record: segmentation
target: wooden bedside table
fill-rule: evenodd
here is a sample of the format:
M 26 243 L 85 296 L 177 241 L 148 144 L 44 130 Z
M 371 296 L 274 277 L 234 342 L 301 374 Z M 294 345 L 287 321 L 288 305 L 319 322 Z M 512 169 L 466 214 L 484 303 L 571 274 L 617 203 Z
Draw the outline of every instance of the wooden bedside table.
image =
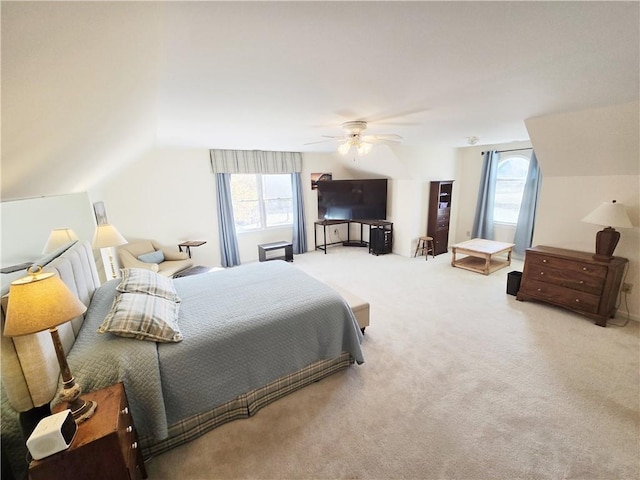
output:
M 83 480 L 95 479 L 108 480 L 135 479 L 139 475 L 143 478 L 148 478 L 137 439 L 137 435 L 129 409 L 125 390 L 122 382 L 92 393 L 83 394 L 83 398 L 96 401 L 98 406 L 93 417 L 79 425 L 75 438 L 68 449 L 40 460 L 33 460 L 29 467 L 29 480 L 62 480 L 66 479 Z M 65 405 L 61 404 L 53 408 L 53 413 L 64 410 Z

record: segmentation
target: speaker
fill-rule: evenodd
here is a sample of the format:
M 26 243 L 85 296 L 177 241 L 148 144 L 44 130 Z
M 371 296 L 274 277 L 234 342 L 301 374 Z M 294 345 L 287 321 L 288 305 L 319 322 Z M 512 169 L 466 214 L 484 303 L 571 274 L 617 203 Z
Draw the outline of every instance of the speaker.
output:
M 43 418 L 38 424 L 28 439 L 26 443 L 28 449 L 34 459 L 38 460 L 66 449 L 70 446 L 77 432 L 77 426 L 69 409 Z

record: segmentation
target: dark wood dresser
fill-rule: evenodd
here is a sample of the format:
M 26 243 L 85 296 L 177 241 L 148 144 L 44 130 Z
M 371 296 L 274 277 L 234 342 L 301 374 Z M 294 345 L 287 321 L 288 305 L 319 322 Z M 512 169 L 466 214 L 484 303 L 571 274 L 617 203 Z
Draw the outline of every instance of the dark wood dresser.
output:
M 615 257 L 609 262 L 594 259 L 592 253 L 545 246 L 537 246 L 526 250 L 524 265 L 520 288 L 516 298 L 520 300 L 537 300 L 569 309 L 595 319 L 595 323 L 600 326 L 606 326 L 608 318 L 612 318 L 616 311 L 616 304 L 628 259 Z
M 75 438 L 68 449 L 40 460 L 34 460 L 29 464 L 29 480 L 92 480 L 96 479 L 107 480 L 129 480 L 139 477 L 146 478 L 147 474 L 137 439 L 137 435 L 129 409 L 126 394 L 122 382 L 98 391 L 81 395 L 84 399 L 97 401 L 98 405 L 93 417 L 79 425 Z M 54 413 L 61 410 L 65 407 L 61 404 L 54 408 Z

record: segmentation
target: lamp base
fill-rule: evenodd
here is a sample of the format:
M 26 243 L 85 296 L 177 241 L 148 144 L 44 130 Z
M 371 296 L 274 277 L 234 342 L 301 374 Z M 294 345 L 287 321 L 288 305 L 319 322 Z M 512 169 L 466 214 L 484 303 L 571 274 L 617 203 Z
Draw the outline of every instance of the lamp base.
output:
M 611 227 L 607 227 L 596 233 L 596 245 L 594 259 L 602 261 L 609 261 L 613 258 L 613 254 L 620 238 L 620 233 Z
M 81 398 L 82 389 L 80 385 L 76 383 L 74 378 L 71 374 L 66 358 L 60 337 L 57 327 L 53 327 L 50 332 L 60 367 L 60 370 L 63 382 L 63 387 L 59 394 L 60 400 L 68 404 L 68 406 L 77 424 L 90 419 L 97 407 L 97 403 L 92 401 L 86 401 Z
M 109 260 L 111 268 L 112 274 L 112 279 L 113 279 L 117 278 L 116 271 L 114 265 L 113 258 L 111 253 L 111 249 L 109 249 Z
M 81 423 L 91 418 L 95 412 L 97 408 L 97 403 L 93 401 L 85 401 L 83 405 L 80 410 L 76 411 L 72 411 L 72 414 L 77 424 Z
M 93 415 L 97 407 L 97 402 L 93 401 L 86 401 L 80 397 L 81 392 L 81 388 L 72 378 L 68 384 L 63 384 L 63 388 L 59 394 L 61 401 L 67 403 L 68 408 L 70 409 L 75 421 L 79 424 L 91 418 Z

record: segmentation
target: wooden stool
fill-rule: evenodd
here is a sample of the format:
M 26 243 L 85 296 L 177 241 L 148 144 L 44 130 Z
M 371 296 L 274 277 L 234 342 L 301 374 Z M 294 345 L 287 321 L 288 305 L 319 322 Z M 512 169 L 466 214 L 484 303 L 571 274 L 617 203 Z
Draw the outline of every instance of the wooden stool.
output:
M 417 257 L 418 252 L 425 255 L 425 260 L 428 260 L 428 256 L 429 252 L 435 257 L 434 248 L 433 238 L 429 236 L 420 236 L 418 240 L 414 257 Z

